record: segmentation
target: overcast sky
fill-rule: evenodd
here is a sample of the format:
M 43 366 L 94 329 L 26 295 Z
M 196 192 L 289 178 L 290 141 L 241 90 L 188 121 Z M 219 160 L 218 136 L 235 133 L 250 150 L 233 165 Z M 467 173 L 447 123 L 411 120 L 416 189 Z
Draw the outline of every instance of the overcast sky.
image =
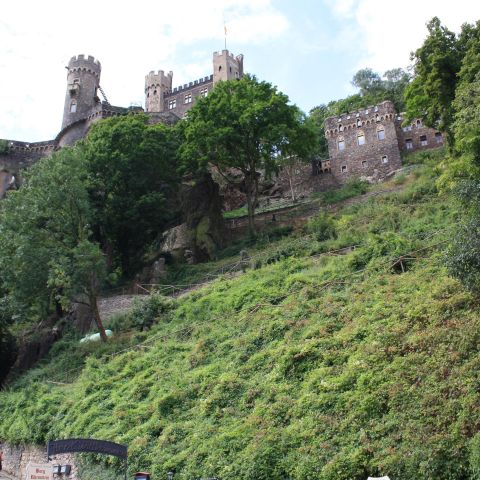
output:
M 82 53 L 94 56 L 102 63 L 101 84 L 112 104 L 122 106 L 144 103 L 144 77 L 150 70 L 174 71 L 173 84 L 176 86 L 212 73 L 212 52 L 224 48 L 224 21 L 227 27 L 227 48 L 235 54 L 243 53 L 245 70 L 274 84 L 306 112 L 321 103 L 346 96 L 354 91 L 349 81 L 359 68 L 370 67 L 381 73 L 391 68 L 409 66 L 409 53 L 420 46 L 426 35 L 425 23 L 435 14 L 450 30 L 459 31 L 461 24 L 480 20 L 480 2 L 476 0 L 398 0 L 222 0 L 183 0 L 175 2 L 143 0 L 129 1 L 83 0 L 76 2 L 61 0 L 17 0 L 3 2 L 0 19 L 0 138 L 30 141 L 48 140 L 55 137 L 61 126 L 66 85 L 66 66 L 71 56 Z

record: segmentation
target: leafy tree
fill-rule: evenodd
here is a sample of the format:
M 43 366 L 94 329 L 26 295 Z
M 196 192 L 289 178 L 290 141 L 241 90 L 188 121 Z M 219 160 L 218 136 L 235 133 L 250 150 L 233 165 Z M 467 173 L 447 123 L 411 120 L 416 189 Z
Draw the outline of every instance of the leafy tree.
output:
M 371 68 L 365 68 L 358 71 L 354 76 L 351 83 L 360 90 L 360 95 L 364 97 L 365 96 L 370 96 L 375 95 L 383 90 L 383 84 L 380 75 L 372 70 Z
M 316 151 L 313 153 L 320 159 L 325 159 L 329 157 L 328 148 L 328 143 L 324 132 L 325 130 L 325 119 L 332 115 L 330 108 L 326 104 L 322 104 L 315 107 L 310 110 L 309 115 L 310 120 L 314 125 L 316 130 L 317 136 Z
M 299 116 L 297 107 L 289 105 L 287 96 L 268 83 L 259 81 L 254 77 L 246 76 L 239 80 L 220 82 L 207 98 L 200 101 L 190 110 L 185 126 L 185 139 L 182 149 L 183 160 L 189 169 L 204 168 L 211 164 L 228 179 L 227 173 L 228 169 L 237 168 L 243 173 L 245 180 L 250 233 L 254 234 L 254 216 L 258 194 L 259 171 L 268 176 L 279 167 L 279 160 L 284 151 L 303 158 L 307 145 L 302 145 L 301 152 L 298 140 L 302 135 L 301 130 L 305 128 L 304 117 Z
M 21 317 L 40 320 L 55 309 L 60 315 L 73 299 L 83 301 L 79 296 L 85 294 L 94 313 L 98 328 L 103 340 L 107 339 L 97 308 L 98 290 L 104 274 L 104 260 L 98 245 L 92 242 L 90 228 L 92 213 L 85 184 L 87 171 L 82 157 L 76 149 L 65 149 L 44 159 L 25 172 L 25 180 L 21 189 L 9 193 L 0 204 L 0 266 L 2 286 L 10 300 Z
M 113 255 L 118 259 L 124 273 L 130 276 L 140 265 L 145 247 L 154 240 L 156 236 L 166 228 L 178 211 L 176 194 L 179 181 L 177 173 L 176 152 L 178 148 L 178 140 L 177 129 L 160 124 L 149 125 L 146 115 L 130 115 L 123 117 L 115 117 L 94 124 L 82 147 L 86 159 L 89 172 L 89 190 L 95 212 L 95 232 L 106 250 L 113 250 Z
M 457 77 L 461 63 L 461 54 L 455 34 L 442 25 L 439 18 L 435 17 L 427 24 L 428 36 L 422 46 L 413 53 L 411 58 L 414 62 L 414 79 L 407 88 L 405 92 L 408 119 L 411 120 L 417 117 L 422 117 L 425 125 L 445 131 L 450 144 L 452 140 L 451 127 L 453 119 L 453 108 L 452 103 L 455 96 Z

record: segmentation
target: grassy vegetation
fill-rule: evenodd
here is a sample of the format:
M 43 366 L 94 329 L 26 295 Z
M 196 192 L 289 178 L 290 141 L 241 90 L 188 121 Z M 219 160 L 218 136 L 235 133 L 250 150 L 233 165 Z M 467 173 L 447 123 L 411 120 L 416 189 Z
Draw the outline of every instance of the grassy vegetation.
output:
M 435 190 L 436 159 L 423 158 L 424 165 L 413 170 L 401 191 L 346 208 L 330 216 L 323 214 L 309 223 L 306 234 L 280 238 L 257 247 L 260 263 L 238 278 L 220 279 L 201 289 L 170 302 L 157 295 L 116 324 L 119 337 L 102 351 L 87 351 L 72 340 L 57 344 L 51 358 L 0 394 L 0 439 L 15 443 L 73 436 L 91 436 L 128 444 L 130 471 L 149 470 L 155 478 L 165 478 L 168 471 L 174 469 L 179 479 L 219 476 L 223 479 L 364 479 L 369 475 L 434 480 L 480 479 L 480 375 L 480 316 L 478 301 L 447 275 L 443 266 L 442 249 L 457 218 L 455 202 Z M 358 245 L 354 251 L 342 256 L 322 255 L 326 251 L 348 245 Z M 46 377 L 69 379 L 66 386 L 46 382 Z M 142 348 L 127 348 L 141 341 Z

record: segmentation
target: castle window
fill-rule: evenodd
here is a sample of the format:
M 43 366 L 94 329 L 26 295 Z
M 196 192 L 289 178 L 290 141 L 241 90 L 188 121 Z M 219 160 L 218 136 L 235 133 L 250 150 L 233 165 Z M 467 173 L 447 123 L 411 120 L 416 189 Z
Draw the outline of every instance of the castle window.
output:
M 154 90 L 153 94 L 156 95 L 157 95 L 157 90 Z
M 384 140 L 385 138 L 385 131 L 383 126 L 379 126 L 378 128 L 377 126 L 377 136 L 378 140 Z
M 358 118 L 357 121 L 357 127 L 361 127 L 362 123 L 360 118 Z
M 76 100 L 72 100 L 72 101 L 70 105 L 70 113 L 75 113 L 77 110 L 77 104 Z
M 417 127 L 421 127 L 422 125 L 422 121 L 419 119 L 417 119 L 416 123 Z
M 412 139 L 406 139 L 405 141 L 406 149 L 409 150 L 413 149 L 413 143 Z
M 435 135 L 436 143 L 438 144 L 443 143 L 443 136 L 441 132 L 436 132 Z
M 192 103 L 192 93 L 187 93 L 189 94 L 186 94 L 184 98 L 184 102 L 185 104 Z
M 73 80 L 73 84 L 79 84 L 79 79 L 78 78 Z
M 345 148 L 345 141 L 343 137 L 339 137 L 338 140 L 338 149 L 339 151 L 343 151 Z
M 363 168 L 367 168 L 368 165 L 366 160 L 363 160 L 362 162 L 362 166 Z
M 374 112 L 378 112 L 378 106 L 375 106 L 374 108 Z
M 379 114 L 376 114 L 375 117 L 375 121 L 378 122 L 380 121 L 380 117 Z
M 222 66 L 219 66 L 218 71 L 221 71 L 222 70 Z
M 346 165 L 342 165 L 341 168 L 341 173 L 347 173 L 347 167 Z
M 365 144 L 365 136 L 363 132 L 359 132 L 357 135 L 357 144 L 360 146 Z
M 421 146 L 426 146 L 428 145 L 427 136 L 425 135 L 421 135 L 420 138 L 420 142 Z
M 369 114 L 369 110 L 367 110 L 369 109 L 365 110 L 365 114 L 368 115 Z
M 382 158 L 382 162 L 383 164 L 387 164 L 388 162 L 388 157 L 387 155 L 383 155 Z
M 403 131 L 405 132 L 410 131 L 412 130 L 412 126 L 410 125 L 406 125 L 408 126 L 403 127 Z
M 199 95 L 202 97 L 206 97 L 208 94 L 208 88 L 206 87 L 201 89 L 200 88 Z
M 341 125 L 340 124 L 338 128 L 339 132 L 342 132 L 344 129 L 345 128 Z
M 176 99 L 171 99 L 173 100 L 169 100 L 168 104 L 168 108 L 171 109 L 177 108 L 176 107 Z

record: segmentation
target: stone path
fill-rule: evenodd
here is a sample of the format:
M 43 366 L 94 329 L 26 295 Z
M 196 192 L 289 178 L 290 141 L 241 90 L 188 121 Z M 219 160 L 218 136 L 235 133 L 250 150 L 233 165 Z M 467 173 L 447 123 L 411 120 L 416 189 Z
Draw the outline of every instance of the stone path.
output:
M 115 295 L 102 298 L 98 302 L 100 316 L 105 323 L 105 326 L 108 326 L 108 321 L 113 315 L 127 311 L 131 309 L 133 305 L 134 300 L 137 299 L 142 300 L 147 297 L 146 295 L 124 294 L 119 295 Z

